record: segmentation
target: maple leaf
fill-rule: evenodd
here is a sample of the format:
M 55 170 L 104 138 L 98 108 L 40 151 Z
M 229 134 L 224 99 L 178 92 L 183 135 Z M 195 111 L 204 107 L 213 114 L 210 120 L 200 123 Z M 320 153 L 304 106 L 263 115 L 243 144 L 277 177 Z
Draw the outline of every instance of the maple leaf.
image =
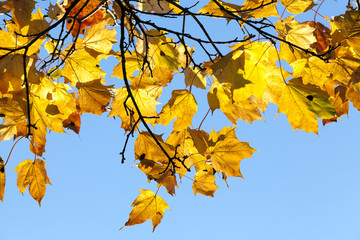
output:
M 188 169 L 190 169 L 193 165 L 197 171 L 201 167 L 202 163 L 206 163 L 206 159 L 203 155 L 199 154 L 199 150 L 195 146 L 195 141 L 198 145 L 205 144 L 205 142 L 200 142 L 199 138 L 193 137 L 197 134 L 194 133 L 192 136 L 191 132 L 197 130 L 191 130 L 189 127 L 180 131 L 173 131 L 167 139 L 166 143 L 171 145 L 175 148 L 176 147 L 177 156 L 183 160 L 183 164 L 178 164 L 177 168 L 175 168 L 176 172 L 179 173 L 180 178 L 184 176 L 188 173 Z M 206 146 L 203 146 L 203 151 L 206 151 Z M 182 165 L 185 164 L 186 168 Z
M 106 107 L 111 100 L 112 94 L 109 90 L 114 86 L 105 86 L 101 84 L 99 79 L 83 83 L 79 82 L 76 86 L 79 90 L 78 93 L 78 97 L 80 105 L 80 109 L 82 113 L 88 112 L 99 115 L 106 111 Z
M 226 18 L 228 22 L 229 22 L 232 16 L 228 13 L 219 8 L 219 6 L 213 1 L 209 1 L 209 3 L 199 10 L 198 13 L 213 14 L 211 15 L 217 16 L 221 16 Z M 241 6 L 235 4 L 229 3 L 219 0 L 216 1 L 223 6 L 226 10 L 230 12 L 235 13 L 239 12 L 241 10 Z
M 177 185 L 176 176 L 166 165 L 162 165 L 157 163 L 154 161 L 143 158 L 142 156 L 146 156 L 146 154 L 141 154 L 143 155 L 139 157 L 140 163 L 136 166 L 138 166 L 140 170 L 146 174 L 148 178 L 148 183 L 152 180 L 154 180 L 158 183 L 158 187 L 164 186 L 167 190 L 167 191 L 170 195 L 174 195 L 175 193 L 175 187 L 179 187 Z
M 65 13 L 66 12 L 63 6 L 59 4 L 59 1 L 57 1 L 56 4 L 52 5 L 52 3 L 50 3 L 48 9 L 49 9 L 47 13 L 48 17 L 55 20 L 59 20 Z
M 80 115 L 78 112 L 75 112 L 71 114 L 70 113 L 69 117 L 62 122 L 63 123 L 63 127 L 69 129 L 73 130 L 75 133 L 79 134 L 81 124 L 81 120 Z
M 279 21 L 275 23 L 276 30 L 280 33 L 279 34 L 285 38 L 285 40 L 295 45 L 303 48 L 304 49 L 309 49 L 312 44 L 316 42 L 316 38 L 314 34 L 315 28 L 310 26 L 308 22 L 303 23 L 297 22 L 299 21 L 294 20 L 294 16 L 290 16 L 283 20 L 279 20 Z
M 153 232 L 157 226 L 161 222 L 165 210 L 170 208 L 160 196 L 157 196 L 153 191 L 140 189 L 140 194 L 131 205 L 134 209 L 130 212 L 129 219 L 125 224 L 125 226 L 129 226 L 142 223 L 150 219 L 152 222 L 153 228 Z
M 138 137 L 135 142 L 135 151 L 134 151 L 136 156 L 139 157 L 143 155 L 145 159 L 149 159 L 163 164 L 167 164 L 169 160 L 168 159 L 164 152 L 158 145 L 152 136 L 149 132 L 143 132 L 143 131 L 139 133 Z M 169 153 L 173 152 L 173 148 L 171 145 L 164 143 L 163 139 L 162 139 L 161 135 L 154 135 L 155 137 L 162 146 L 166 151 L 168 153 Z
M 167 68 L 172 70 L 177 71 L 180 66 L 178 59 L 179 53 L 172 39 L 166 37 L 165 34 L 167 33 L 152 29 L 146 32 L 147 40 L 145 44 L 144 41 L 139 39 L 139 44 L 138 42 L 137 48 L 142 55 L 144 55 L 146 51 L 148 56 L 152 62 L 152 66 L 158 65 L 156 66 Z M 147 48 L 145 48 L 146 43 L 147 43 Z
M 280 0 L 280 1 L 290 13 L 297 14 L 305 12 L 309 10 L 315 6 L 317 4 L 314 4 L 314 0 Z
M 112 103 L 112 109 L 108 116 L 119 116 L 122 120 L 122 128 L 130 132 L 133 126 L 133 125 L 138 118 L 138 114 L 132 101 L 128 97 L 128 93 L 125 87 L 117 89 L 114 89 L 115 95 L 114 101 Z M 152 117 L 157 116 L 156 107 L 158 103 L 155 98 L 151 96 L 143 89 L 136 89 L 132 86 L 131 90 L 134 97 L 141 113 L 146 117 Z M 145 122 L 151 123 L 155 123 L 155 118 L 148 118 Z M 124 102 L 125 102 L 128 109 L 125 109 Z
M 143 75 L 139 76 L 131 77 L 130 79 L 132 86 L 133 86 L 137 89 L 144 89 L 149 96 L 155 98 L 153 99 L 157 99 L 161 96 L 162 92 L 162 84 L 160 80 L 156 78 L 149 77 L 145 75 Z
M 193 95 L 187 90 L 175 90 L 172 92 L 172 96 L 168 103 L 164 106 L 162 110 L 158 116 L 159 117 L 156 121 L 157 124 L 168 125 L 173 118 L 177 117 L 174 123 L 173 130 L 176 131 L 184 129 L 192 125 L 192 119 L 197 110 L 197 104 L 195 99 Z
M 314 31 L 317 41 L 311 45 L 311 47 L 316 49 L 318 53 L 324 52 L 330 45 L 330 33 L 331 33 L 330 29 L 319 22 L 315 22 L 309 21 L 308 23 L 310 26 L 315 28 L 315 31 Z
M 233 124 L 236 124 L 237 120 L 241 119 L 247 122 L 251 123 L 256 120 L 262 119 L 256 104 L 254 104 L 250 98 L 244 100 L 234 101 L 233 96 L 231 90 L 231 83 L 223 83 L 221 84 L 214 80 L 212 87 L 208 93 L 208 102 L 211 109 L 213 113 L 215 109 L 220 109 Z
M 241 16 L 245 18 L 245 19 L 249 18 L 253 18 L 257 19 L 262 18 L 267 18 L 271 16 L 275 16 L 279 17 L 276 7 L 276 4 L 277 0 L 246 0 L 242 6 L 241 11 L 243 11 L 243 13 L 240 12 Z
M 194 68 L 190 66 L 189 66 L 184 70 L 185 82 L 186 86 L 188 86 L 192 85 L 199 88 L 204 89 L 206 89 L 206 75 L 204 71 L 197 67 Z
M 125 55 L 125 60 L 126 58 L 125 65 L 127 76 L 128 77 L 132 77 L 134 74 L 134 72 L 142 68 L 143 58 L 143 56 L 136 53 L 130 53 L 126 52 Z M 117 77 L 121 79 L 124 79 L 123 73 L 122 58 L 121 59 L 120 54 L 115 56 L 118 58 L 117 59 L 121 61 L 113 68 L 113 73 L 111 77 Z
M 316 85 L 322 88 L 327 79 L 331 75 L 332 71 L 332 65 L 329 64 L 316 57 L 311 57 L 307 59 L 300 59 L 290 64 L 290 66 L 294 68 L 293 77 L 296 78 L 302 78 L 303 83 L 306 84 L 311 84 Z
M 6 180 L 5 173 L 5 169 L 4 162 L 0 156 L 0 199 L 3 203 L 3 199 L 5 190 L 5 184 Z
M 225 136 L 223 140 L 218 140 L 215 145 L 216 146 L 211 146 L 207 148 L 206 155 L 207 157 L 216 171 L 220 172 L 220 171 L 224 173 L 229 176 L 233 176 L 242 177 L 240 170 L 240 161 L 246 158 L 251 157 L 252 153 L 256 151 L 256 150 L 250 147 L 248 143 L 241 142 L 237 138 L 232 135 L 227 135 L 229 136 Z
M 32 161 L 28 159 L 22 162 L 14 169 L 18 173 L 17 180 L 17 184 L 19 191 L 23 194 L 25 190 L 29 187 L 29 192 L 32 197 L 41 205 L 41 201 L 45 195 L 46 189 L 46 184 L 51 184 L 45 168 L 46 163 L 39 159 Z
M 199 171 L 195 174 L 194 179 L 193 185 L 192 187 L 195 195 L 198 193 L 208 196 L 214 197 L 214 193 L 218 188 L 218 187 L 215 183 L 215 177 L 214 173 L 209 171 L 205 169 L 206 170 Z
M 347 40 L 346 41 L 354 50 L 359 56 L 360 54 L 360 48 L 358 43 L 360 40 L 360 22 L 359 17 L 360 19 L 360 14 L 358 11 L 352 10 L 354 11 L 348 11 L 344 14 L 335 17 L 333 21 L 330 22 L 331 30 L 331 34 L 334 35 L 332 36 L 337 35 L 337 39 L 341 36 L 341 39 L 336 40 L 339 42 L 343 40 Z
M 336 116 L 336 112 L 333 105 L 329 100 L 329 95 L 316 86 L 311 84 L 305 85 L 302 84 L 301 78 L 297 78 L 289 81 L 287 83 L 284 87 L 283 93 L 279 100 L 279 109 L 278 111 L 286 114 L 289 122 L 295 131 L 297 128 L 310 132 L 317 133 L 318 129 L 318 122 L 316 117 L 327 119 L 329 119 Z
M 83 83 L 87 82 L 101 78 L 105 78 L 105 72 L 101 70 L 99 65 L 99 61 L 88 53 L 85 49 L 81 49 L 76 51 L 72 54 L 66 58 L 64 67 L 62 70 L 62 75 L 67 78 L 74 87 L 79 82 Z
M 138 8 L 142 11 L 146 11 L 158 13 L 169 13 L 173 11 L 177 13 L 182 11 L 176 7 L 172 4 L 164 0 L 146 0 L 139 2 Z M 178 1 L 175 1 L 173 2 L 178 4 Z
M 19 27 L 20 30 L 23 27 L 28 25 L 31 19 L 32 15 L 32 13 L 35 8 L 36 1 L 32 0 L 27 0 L 25 5 L 23 1 L 13 0 L 9 0 L 11 1 L 6 1 L 4 7 L 10 10 L 11 10 L 13 18 L 15 22 Z
M 117 33 L 115 29 L 110 30 L 106 28 L 107 23 L 105 21 L 101 21 L 100 23 L 95 24 L 90 28 L 87 30 L 84 36 L 83 42 L 82 42 L 86 48 L 89 48 L 96 51 L 100 53 L 107 54 L 112 50 L 112 45 L 118 41 L 115 38 L 115 37 Z
M 69 15 L 66 28 L 69 30 L 71 29 L 71 34 L 74 36 L 78 34 L 79 32 L 81 35 L 86 28 L 102 21 L 104 17 L 104 10 L 98 7 L 103 2 L 100 0 L 93 0 L 89 1 L 85 0 L 80 0 L 70 12 Z M 69 0 L 65 8 L 66 9 L 72 5 L 75 0 Z M 78 21 L 78 20 L 81 20 L 81 26 Z M 82 18 L 86 17 L 86 19 Z

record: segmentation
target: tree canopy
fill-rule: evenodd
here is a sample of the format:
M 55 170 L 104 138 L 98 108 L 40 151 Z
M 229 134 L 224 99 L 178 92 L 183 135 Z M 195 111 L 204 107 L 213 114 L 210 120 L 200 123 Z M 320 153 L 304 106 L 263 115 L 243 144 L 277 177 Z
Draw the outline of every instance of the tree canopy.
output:
M 247 142 L 240 141 L 234 132 L 239 119 L 248 123 L 261 119 L 270 102 L 278 106 L 278 113 L 286 114 L 288 122 L 295 131 L 300 130 L 317 134 L 320 120 L 324 126 L 348 114 L 350 101 L 356 110 L 360 110 L 359 82 L 360 52 L 358 41 L 360 18 L 358 2 L 348 2 L 347 11 L 341 15 L 330 18 L 320 14 L 323 1 L 303 0 L 268 0 L 224 1 L 220 0 L 200 1 L 154 0 L 135 1 L 123 0 L 74 0 L 46 3 L 33 0 L 8 0 L 0 3 L 0 11 L 3 22 L 0 32 L 0 141 L 15 139 L 14 148 L 18 141 L 29 141 L 29 149 L 34 157 L 20 162 L 16 168 L 18 189 L 22 194 L 28 188 L 30 194 L 40 205 L 51 177 L 47 175 L 43 156 L 46 148 L 46 135 L 50 133 L 80 132 L 82 115 L 86 113 L 121 119 L 121 126 L 126 132 L 120 158 L 124 164 L 127 147 L 132 137 L 136 137 L 134 159 L 138 167 L 147 177 L 148 181 L 156 181 L 158 189 L 164 186 L 170 195 L 174 195 L 180 179 L 191 174 L 193 193 L 212 197 L 218 188 L 216 181 L 226 181 L 228 177 L 242 177 L 239 161 L 251 157 L 256 150 Z M 134 202 L 126 226 L 142 223 L 151 219 L 154 231 L 169 206 L 158 194 L 148 190 L 142 190 Z M 227 124 L 218 132 L 201 129 L 203 121 L 212 121 L 210 114 L 223 113 L 233 126 Z M 6 164 L 11 160 L 12 148 L 9 155 L 0 159 L 0 200 L 4 201 Z M 232 28 L 228 35 L 222 37 L 211 31 L 211 20 Z M 172 96 L 158 109 L 159 99 L 167 90 Z M 117 64 L 110 72 L 106 71 L 104 63 L 115 60 Z M 296 18 L 306 12 L 311 13 L 311 19 L 299 22 Z M 155 131 L 156 125 L 164 125 L 167 134 Z M 202 120 L 195 126 L 193 119 L 196 114 Z M 113 85 L 107 84 L 109 76 L 116 81 Z M 172 81 L 180 78 L 186 87 Z M 207 106 L 197 104 L 205 99 Z

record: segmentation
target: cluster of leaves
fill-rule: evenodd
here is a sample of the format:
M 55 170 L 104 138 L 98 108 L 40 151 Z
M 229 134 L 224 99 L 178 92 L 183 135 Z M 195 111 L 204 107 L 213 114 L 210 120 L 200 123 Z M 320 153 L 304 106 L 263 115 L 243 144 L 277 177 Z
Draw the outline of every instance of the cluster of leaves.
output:
M 151 180 L 156 181 L 159 188 L 164 186 L 169 194 L 174 195 L 177 181 L 193 170 L 193 192 L 212 197 L 218 188 L 215 181 L 219 173 L 225 182 L 228 176 L 241 177 L 240 161 L 251 156 L 255 150 L 248 143 L 239 141 L 234 131 L 239 119 L 249 123 L 261 118 L 269 103 L 277 104 L 279 113 L 285 113 L 292 128 L 317 133 L 319 118 L 324 124 L 335 121 L 341 116 L 348 113 L 350 101 L 356 109 L 360 110 L 360 53 L 359 40 L 360 12 L 349 4 L 348 11 L 332 20 L 325 18 L 323 24 L 315 20 L 321 5 L 316 5 L 313 0 L 247 0 L 242 4 L 219 0 L 211 0 L 205 3 L 193 2 L 180 3 L 176 0 L 108 0 L 69 0 L 44 7 L 33 0 L 7 0 L 0 3 L 0 12 L 3 17 L 4 25 L 0 32 L 0 141 L 26 138 L 30 143 L 30 151 L 35 155 L 34 160 L 24 160 L 15 169 L 18 175 L 17 185 L 22 194 L 29 186 L 30 195 L 40 203 L 46 192 L 46 184 L 51 184 L 45 168 L 45 162 L 39 158 L 45 153 L 46 136 L 50 131 L 64 133 L 69 129 L 79 134 L 82 114 L 89 113 L 100 115 L 109 110 L 108 116 L 119 117 L 122 122 L 121 126 L 127 133 L 123 149 L 121 153 L 123 163 L 129 138 L 138 132 L 135 144 L 135 160 L 139 169 Z M 126 226 L 142 223 L 151 218 L 155 230 L 168 206 L 162 198 L 150 190 L 142 190 L 139 196 L 135 201 Z M 218 108 L 234 126 L 225 127 L 218 132 L 207 132 L 192 125 L 193 117 L 198 111 L 196 98 L 207 96 L 209 110 L 204 119 Z M 221 19 L 237 24 L 239 33 L 243 37 L 220 41 L 210 34 L 203 23 L 213 18 Z M 172 95 L 159 113 L 156 109 L 158 99 L 177 73 L 183 73 L 186 88 L 173 90 Z M 118 79 L 119 84 L 107 86 L 100 60 L 113 56 L 120 62 L 114 68 L 111 77 Z M 5 168 L 10 156 L 5 162 L 0 158 L 0 199 L 3 200 L 5 185 Z M 174 120 L 168 139 L 154 133 L 153 127 L 157 124 L 168 126 Z M 310 10 L 314 12 L 314 21 L 298 22 L 294 16 Z M 198 61 L 191 44 L 208 57 L 208 61 Z M 186 28 L 188 21 L 201 30 L 200 38 Z M 161 24 L 174 18 L 179 25 L 173 28 Z M 195 96 L 192 92 L 193 87 L 203 89 L 204 95 Z M 292 69 L 291 73 L 281 66 L 286 62 Z M 224 53 L 221 46 L 230 46 L 231 50 Z M 284 13 L 280 16 L 277 9 L 284 9 Z M 283 18 L 285 11 L 290 16 Z

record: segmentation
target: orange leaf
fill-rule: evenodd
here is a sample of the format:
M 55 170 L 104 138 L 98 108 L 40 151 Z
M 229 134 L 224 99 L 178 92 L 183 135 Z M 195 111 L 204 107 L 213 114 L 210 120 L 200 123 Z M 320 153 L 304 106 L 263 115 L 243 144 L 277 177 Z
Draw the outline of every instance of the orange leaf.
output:
M 81 35 L 82 34 L 86 28 L 102 21 L 104 17 L 104 12 L 102 9 L 98 8 L 98 5 L 103 1 L 99 0 L 92 0 L 87 2 L 87 0 L 80 0 L 70 12 L 69 15 L 66 28 L 69 30 L 72 28 L 71 33 L 74 36 L 78 34 L 78 31 Z M 74 0 L 70 0 L 66 6 L 64 7 L 66 8 L 70 7 Z M 79 24 L 77 20 L 82 20 L 81 25 L 81 27 Z M 74 19 L 75 15 L 76 17 L 75 23 L 74 24 Z M 82 19 L 86 16 L 86 19 Z

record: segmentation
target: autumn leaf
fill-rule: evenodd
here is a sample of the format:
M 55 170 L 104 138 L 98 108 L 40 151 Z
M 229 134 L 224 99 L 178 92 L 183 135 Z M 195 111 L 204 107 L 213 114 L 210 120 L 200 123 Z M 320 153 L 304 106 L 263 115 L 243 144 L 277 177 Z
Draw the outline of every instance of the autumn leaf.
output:
M 138 136 L 138 137 L 135 142 L 135 152 L 136 156 L 141 157 L 144 153 L 144 158 L 152 160 L 155 162 L 161 163 L 163 164 L 167 164 L 169 160 L 162 149 L 160 148 L 153 137 L 149 132 L 144 132 L 143 130 Z M 171 153 L 173 151 L 173 147 L 172 146 L 165 143 L 164 142 L 161 135 L 157 135 L 155 134 L 154 136 L 157 140 L 167 152 L 167 153 Z
M 309 49 L 311 45 L 312 44 L 316 42 L 316 37 L 315 39 L 314 32 L 315 28 L 311 27 L 308 23 L 300 23 L 296 25 L 293 25 L 291 29 L 288 32 L 286 36 L 286 40 L 293 44 L 301 47 L 305 49 Z
M 82 113 L 88 112 L 99 115 L 106 111 L 106 107 L 111 100 L 112 94 L 109 90 L 114 86 L 105 86 L 100 83 L 100 80 L 93 80 L 93 81 L 82 83 L 78 82 L 76 86 L 79 90 L 78 93 L 78 97 L 80 105 L 80 109 Z
M 305 85 L 302 84 L 301 78 L 297 78 L 289 81 L 285 86 L 282 94 L 279 100 L 279 112 L 286 113 L 289 122 L 294 130 L 301 129 L 307 132 L 318 133 L 318 122 L 316 118 L 317 117 L 325 119 L 329 119 L 337 115 L 333 105 L 329 100 L 329 95 L 316 86 L 311 84 Z
M 125 87 L 117 89 L 114 89 L 115 95 L 114 101 L 112 103 L 112 108 L 109 116 L 119 116 L 122 120 L 122 128 L 130 132 L 132 128 L 138 118 L 138 114 L 132 101 L 128 96 L 128 93 Z M 137 89 L 132 87 L 131 90 L 137 104 L 143 116 L 148 117 L 145 121 L 152 124 L 155 123 L 155 118 L 150 118 L 157 116 L 156 107 L 158 103 L 155 99 L 143 89 Z M 126 103 L 127 109 L 125 109 L 124 103 Z
M 194 177 L 194 180 L 192 188 L 195 195 L 198 193 L 208 196 L 214 197 L 214 193 L 218 188 L 218 187 L 215 183 L 215 177 L 214 173 L 209 171 L 205 169 L 197 172 Z
M 81 122 L 81 118 L 79 113 L 77 112 L 75 112 L 71 114 L 70 113 L 69 117 L 62 122 L 63 123 L 63 127 L 71 130 L 78 134 L 79 134 L 80 130 Z
M 100 0 L 92 0 L 88 2 L 85 0 L 80 0 L 70 12 L 69 15 L 67 22 L 66 28 L 69 30 L 71 29 L 71 34 L 74 36 L 78 34 L 78 33 L 82 34 L 84 30 L 88 27 L 97 23 L 103 20 L 104 16 L 104 12 L 103 9 L 97 7 L 103 2 Z M 65 9 L 71 6 L 71 4 L 76 0 L 68 0 Z M 76 20 L 81 18 L 81 25 L 78 24 L 80 23 Z M 95 12 L 96 13 L 90 15 L 94 10 Z M 76 16 L 76 19 L 73 18 Z M 82 18 L 86 17 L 86 19 Z
M 45 168 L 45 163 L 40 159 L 36 159 L 34 162 L 28 159 L 20 163 L 14 170 L 17 171 L 18 176 L 17 179 L 17 184 L 19 191 L 23 194 L 25 190 L 29 187 L 29 192 L 32 197 L 41 205 L 41 201 L 45 194 L 46 190 L 46 184 L 51 184 Z
M 164 212 L 166 209 L 170 209 L 164 200 L 159 196 L 158 196 L 153 192 L 149 190 L 144 190 L 140 189 L 140 194 L 130 206 L 134 207 L 129 216 L 129 220 L 125 224 L 125 226 L 129 226 L 142 223 L 150 219 L 152 222 L 153 228 L 153 232 L 155 229 L 161 221 L 163 217 Z
M 3 199 L 5 190 L 5 183 L 6 179 L 5 174 L 5 169 L 4 162 L 0 156 L 0 199 L 3 203 Z
M 181 10 L 176 7 L 172 4 L 164 0 L 146 0 L 139 2 L 139 10 L 144 11 L 146 11 L 158 13 L 171 13 L 174 9 L 177 13 L 181 11 Z M 178 1 L 174 1 L 174 2 L 178 4 Z
M 185 78 L 185 82 L 186 86 L 194 85 L 194 86 L 202 89 L 206 89 L 206 75 L 204 71 L 197 67 L 194 68 L 190 66 L 188 66 L 184 71 Z
M 330 77 L 332 73 L 332 65 L 326 63 L 322 60 L 316 57 L 311 57 L 307 59 L 301 59 L 294 62 L 289 65 L 294 69 L 293 73 L 293 77 L 296 78 L 302 78 L 303 83 L 306 84 L 311 84 L 316 85 L 322 88 L 328 77 Z
M 167 191 L 170 195 L 174 195 L 175 193 L 175 187 L 178 187 L 177 183 L 176 176 L 168 167 L 167 169 L 167 165 L 163 165 L 159 164 L 154 161 L 146 159 L 145 158 L 146 154 L 141 154 L 143 155 L 139 157 L 140 163 L 138 164 L 137 165 L 140 170 L 146 174 L 148 178 L 148 183 L 152 180 L 158 182 L 158 187 L 164 186 L 167 190 Z
M 331 29 L 331 33 L 334 37 L 335 33 L 343 39 L 338 39 L 338 41 L 342 40 L 346 40 L 346 41 L 354 50 L 359 56 L 360 54 L 360 48 L 358 43 L 360 39 L 360 15 L 358 11 L 352 10 L 354 11 L 348 11 L 344 14 L 335 17 L 333 21 L 330 22 Z
M 175 120 L 173 130 L 178 131 L 186 128 L 192 125 L 192 119 L 197 110 L 197 104 L 195 99 L 193 95 L 187 90 L 176 90 L 172 92 L 172 96 L 168 103 L 164 106 L 162 110 L 158 116 L 159 117 L 156 122 L 157 124 L 168 125 L 173 118 L 177 117 Z
M 105 76 L 105 72 L 101 70 L 99 65 L 99 61 L 92 56 L 84 49 L 81 49 L 76 51 L 72 54 L 66 58 L 65 65 L 62 71 L 63 76 L 67 78 L 70 83 L 74 86 L 79 82 L 83 83 L 102 78 L 103 80 Z
M 220 172 L 220 171 L 224 173 L 229 176 L 233 176 L 242 177 L 242 174 L 240 172 L 240 161 L 246 158 L 251 157 L 252 153 L 256 151 L 256 150 L 250 147 L 248 143 L 241 142 L 237 138 L 230 135 L 226 137 L 222 140 L 216 142 L 215 146 L 208 147 L 206 154 L 207 157 L 216 171 Z
M 199 10 L 198 13 L 205 13 L 212 14 L 218 16 L 222 16 L 224 17 L 229 21 L 231 17 L 231 15 L 225 11 L 224 11 L 221 9 L 219 7 L 214 1 L 209 1 L 209 3 Z M 227 11 L 237 13 L 235 12 L 239 12 L 241 10 L 241 6 L 231 3 L 229 3 L 219 0 L 216 1 L 227 10 Z
M 327 27 L 322 24 L 323 23 L 317 22 L 316 23 L 311 21 L 307 23 L 310 25 L 310 26 L 315 28 L 315 31 L 314 31 L 317 41 L 311 45 L 311 47 L 316 49 L 318 53 L 324 52 L 329 46 L 330 44 L 330 36 L 331 30 Z
M 112 50 L 112 46 L 116 41 L 115 37 L 117 33 L 115 29 L 111 29 L 111 30 L 106 28 L 107 23 L 104 21 L 101 22 L 96 24 L 87 30 L 84 36 L 83 42 L 84 46 L 100 53 L 107 54 Z
M 152 29 L 146 32 L 147 36 L 151 36 L 147 38 L 148 49 L 144 49 L 144 41 L 139 41 L 138 46 L 139 52 L 143 55 L 146 53 L 151 60 L 153 66 L 158 65 L 156 66 L 167 68 L 172 70 L 177 71 L 180 66 L 178 59 L 179 53 L 177 49 L 174 45 L 173 41 L 165 36 L 166 32 L 162 32 Z
M 280 1 L 290 13 L 297 14 L 305 12 L 309 10 L 315 6 L 314 1 L 315 0 L 280 0 Z
M 236 124 L 238 119 L 241 119 L 247 122 L 251 123 L 256 120 L 262 119 L 259 111 L 257 106 L 253 102 L 250 98 L 243 100 L 235 101 L 232 94 L 231 89 L 231 83 L 223 83 L 221 84 L 214 80 L 212 87 L 208 93 L 208 102 L 211 109 L 213 113 L 215 109 L 220 109 L 233 124 Z

